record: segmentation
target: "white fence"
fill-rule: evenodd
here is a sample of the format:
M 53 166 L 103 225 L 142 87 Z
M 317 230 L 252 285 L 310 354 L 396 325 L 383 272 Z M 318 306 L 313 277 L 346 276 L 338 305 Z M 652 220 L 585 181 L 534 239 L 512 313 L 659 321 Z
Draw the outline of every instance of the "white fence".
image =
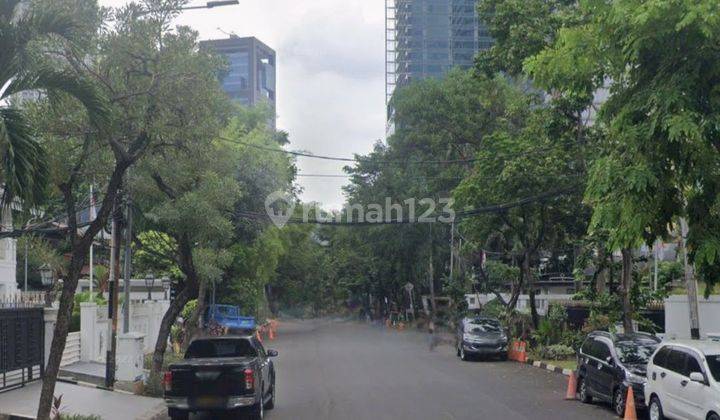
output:
M 674 295 L 665 300 L 665 336 L 669 338 L 685 339 L 690 337 L 689 303 L 687 295 Z M 713 295 L 706 299 L 703 297 L 699 297 L 698 301 L 700 328 L 700 334 L 702 338 L 706 338 L 710 334 L 715 334 L 720 333 L 720 295 Z
M 109 338 L 109 323 L 107 306 L 99 306 L 94 303 L 85 302 L 81 304 L 81 361 L 104 361 L 108 346 Z M 144 334 L 143 349 L 146 354 L 153 351 L 162 318 L 169 305 L 169 301 L 151 301 L 149 302 L 132 302 L 130 309 L 130 326 L 129 331 Z M 123 320 L 121 312 L 118 322 L 117 330 L 119 335 L 123 330 Z
M 553 302 L 560 302 L 572 300 L 574 295 L 568 294 L 537 294 L 535 298 L 537 310 L 540 315 L 546 315 L 549 306 Z M 483 305 L 497 298 L 496 294 L 467 294 L 466 299 L 469 309 L 479 309 Z M 529 295 L 523 294 L 518 297 L 516 309 L 519 311 L 529 313 L 530 311 L 530 304 Z M 507 302 L 510 298 L 510 294 L 502 293 L 501 296 Z

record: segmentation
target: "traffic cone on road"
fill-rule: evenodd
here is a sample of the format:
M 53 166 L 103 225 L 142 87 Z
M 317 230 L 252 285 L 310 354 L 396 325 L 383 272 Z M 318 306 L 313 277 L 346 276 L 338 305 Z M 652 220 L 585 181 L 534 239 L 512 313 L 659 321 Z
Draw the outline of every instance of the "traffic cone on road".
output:
M 572 372 L 568 377 L 568 382 L 566 394 L 565 399 L 568 400 L 574 400 L 576 399 L 577 387 L 577 382 L 575 374 L 575 372 Z
M 627 392 L 625 404 L 625 410 L 623 418 L 625 420 L 637 420 L 637 414 L 634 399 L 634 394 L 633 389 L 630 385 Z

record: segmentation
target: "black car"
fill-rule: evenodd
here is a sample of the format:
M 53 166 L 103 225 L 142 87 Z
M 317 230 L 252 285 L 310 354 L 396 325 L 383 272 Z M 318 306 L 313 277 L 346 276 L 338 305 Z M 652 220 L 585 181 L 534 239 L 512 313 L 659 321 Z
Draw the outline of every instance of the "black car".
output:
M 610 403 L 617 415 L 623 417 L 625 408 L 625 403 L 628 387 L 632 386 L 636 408 L 641 409 L 645 408 L 644 395 L 644 386 L 646 382 L 646 370 L 649 359 L 660 342 L 658 337 L 646 333 L 613 334 L 606 332 L 593 332 L 587 336 L 578 353 L 578 389 L 579 397 L 582 402 L 589 403 L 595 399 Z
M 216 414 L 246 414 L 252 419 L 263 419 L 264 410 L 273 408 L 275 400 L 275 373 L 274 366 L 270 358 L 277 356 L 277 351 L 266 349 L 255 336 L 222 336 L 197 339 L 191 342 L 185 355 L 185 361 L 171 364 L 163 378 L 165 402 L 168 408 L 168 416 L 173 419 L 187 419 L 191 412 L 207 411 Z
M 507 360 L 508 350 L 508 338 L 499 321 L 493 318 L 479 316 L 475 317 L 464 318 L 459 324 L 456 336 L 456 343 L 457 355 L 463 360 L 467 360 L 473 356 L 495 356 L 499 357 L 503 360 Z

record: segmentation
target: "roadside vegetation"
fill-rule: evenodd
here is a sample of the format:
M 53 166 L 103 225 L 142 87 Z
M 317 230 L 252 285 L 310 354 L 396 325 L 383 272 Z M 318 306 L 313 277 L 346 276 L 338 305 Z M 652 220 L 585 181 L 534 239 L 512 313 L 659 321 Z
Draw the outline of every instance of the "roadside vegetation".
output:
M 217 83 L 228 63 L 198 46 L 198 32 L 172 23 L 184 1 L 148 0 L 114 9 L 100 7 L 95 1 L 29 2 L 25 8 L 16 0 L 0 8 L 1 75 L 3 104 L 0 110 L 0 174 L 4 184 L 3 203 L 22 203 L 12 236 L 21 236 L 28 249 L 28 273 L 18 269 L 18 280 L 53 292 L 60 305 L 43 387 L 37 418 L 48 419 L 66 335 L 76 327 L 79 302 L 104 298 L 75 294 L 92 244 L 106 232 L 113 217 L 123 228 L 129 210 L 133 217 L 133 272 L 138 279 L 149 273 L 172 279 L 174 300 L 164 317 L 150 366 L 155 376 L 167 362 L 167 342 L 188 342 L 208 301 L 238 305 L 245 313 L 262 318 L 286 315 L 309 317 L 341 313 L 367 320 L 403 316 L 410 303 L 422 314 L 422 296 L 450 298 L 444 308 L 430 298 L 427 312 L 438 325 L 452 326 L 467 312 L 466 293 L 490 293 L 497 297 L 482 310 L 503 320 L 513 337 L 530 340 L 539 359 L 567 360 L 589 330 L 654 326 L 642 315 L 660 299 L 682 291 L 684 251 L 707 297 L 720 280 L 720 164 L 718 79 L 720 26 L 712 0 L 596 2 L 484 0 L 478 10 L 496 43 L 478 56 L 476 69 L 451 71 L 444 79 L 418 81 L 396 91 L 390 103 L 394 118 L 394 133 L 344 169 L 350 180 L 344 188 L 348 205 L 401 204 L 411 199 L 454 200 L 448 208 L 462 215 L 452 223 L 355 224 L 345 219 L 342 226 L 293 224 L 277 229 L 264 217 L 266 197 L 278 190 L 300 203 L 295 157 L 282 152 L 293 136 L 268 127 L 272 116 L 264 106 L 248 109 L 231 102 Z M 552 306 L 543 317 L 537 306 L 538 280 L 551 269 L 573 276 L 575 303 L 589 310 L 583 326 L 570 327 L 565 306 Z M 657 286 L 647 258 L 635 251 L 659 241 L 680 243 L 680 219 L 688 222 L 687 248 L 679 247 L 678 260 L 660 263 Z M 98 246 L 94 269 L 97 291 L 107 291 L 110 254 L 105 246 Z M 41 267 L 52 269 L 55 286 L 42 287 L 38 274 Z M 529 311 L 517 310 L 519 295 L 529 294 Z M 421 201 L 415 213 L 439 214 Z M 87 219 L 92 187 L 96 218 Z M 182 330 L 175 324 L 181 315 L 185 323 Z

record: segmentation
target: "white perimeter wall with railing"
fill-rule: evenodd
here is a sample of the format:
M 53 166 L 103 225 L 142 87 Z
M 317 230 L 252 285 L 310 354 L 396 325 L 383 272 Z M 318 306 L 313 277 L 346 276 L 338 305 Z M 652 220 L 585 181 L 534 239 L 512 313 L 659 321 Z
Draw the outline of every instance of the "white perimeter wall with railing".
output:
M 81 309 L 81 360 L 103 362 L 108 348 L 109 334 L 109 323 L 107 305 L 100 306 L 90 302 L 82 302 Z M 162 319 L 169 306 L 170 301 L 148 301 L 144 302 L 132 302 L 130 309 L 130 326 L 129 331 L 143 334 L 143 350 L 147 354 L 153 351 Z M 117 331 L 119 336 L 123 331 L 123 324 L 122 309 L 120 308 Z
M 535 298 L 537 310 L 540 315 L 546 315 L 550 303 L 557 301 L 571 301 L 574 295 L 568 294 L 537 294 Z M 498 297 L 494 294 L 466 294 L 466 299 L 469 309 L 479 309 L 481 305 L 484 305 Z M 516 309 L 519 311 L 529 313 L 530 311 L 529 295 L 521 294 L 518 298 Z M 506 293 L 502 293 L 501 296 L 507 302 L 510 298 L 510 294 Z

